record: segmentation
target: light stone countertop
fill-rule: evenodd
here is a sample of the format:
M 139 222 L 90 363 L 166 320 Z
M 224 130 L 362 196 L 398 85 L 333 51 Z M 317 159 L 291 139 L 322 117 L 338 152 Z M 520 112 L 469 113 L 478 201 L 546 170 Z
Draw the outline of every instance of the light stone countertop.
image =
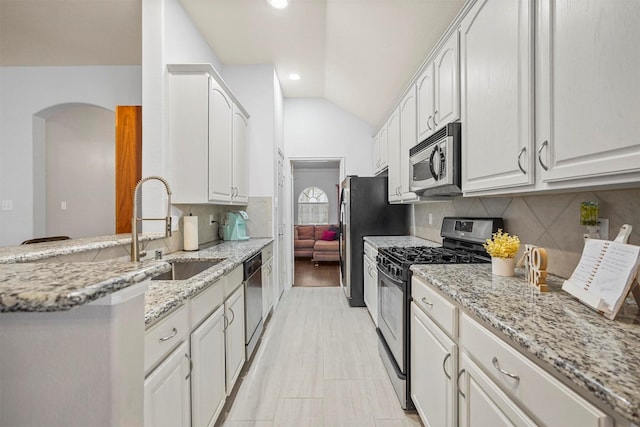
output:
M 131 234 L 122 234 L 82 238 L 75 238 L 66 240 L 24 245 L 0 247 L 0 264 L 34 262 L 43 260 L 57 256 L 73 254 L 131 244 Z M 165 237 L 163 233 L 146 233 L 139 236 L 141 242 L 160 239 Z
M 215 283 L 222 277 L 240 265 L 247 259 L 260 251 L 269 244 L 273 242 L 273 238 L 253 238 L 246 241 L 226 241 L 211 247 L 197 251 L 182 251 L 173 253 L 166 256 L 165 261 L 177 260 L 198 260 L 203 261 L 223 259 L 223 261 L 208 269 L 186 280 L 159 280 L 151 281 L 148 290 L 145 294 L 145 325 L 148 327 L 160 320 L 182 304 L 188 299 L 193 297 Z
M 85 262 L 63 263 L 20 263 L 0 265 L 0 312 L 40 312 L 63 311 L 88 303 L 170 270 L 169 264 L 162 261 L 147 261 L 142 263 L 130 262 Z
M 612 322 L 574 299 L 561 289 L 562 279 L 549 277 L 550 292 L 541 293 L 524 281 L 524 272 L 518 268 L 516 277 L 511 278 L 492 276 L 490 264 L 472 265 L 415 265 L 411 267 L 414 275 L 424 278 L 466 311 L 478 318 L 513 346 L 540 364 L 544 368 L 573 384 L 585 394 L 600 400 L 629 421 L 640 425 L 640 309 L 628 299 L 625 308 Z
M 426 246 L 441 246 L 441 243 L 438 243 L 415 236 L 365 236 L 363 240 L 370 243 L 377 249 L 387 247 L 403 247 Z

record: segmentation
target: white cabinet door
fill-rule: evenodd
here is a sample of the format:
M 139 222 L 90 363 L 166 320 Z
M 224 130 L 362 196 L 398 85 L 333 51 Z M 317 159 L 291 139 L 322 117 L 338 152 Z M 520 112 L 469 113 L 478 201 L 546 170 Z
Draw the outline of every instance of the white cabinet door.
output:
M 191 427 L 190 386 L 190 371 L 189 350 L 185 341 L 165 359 L 144 381 L 144 427 Z
M 169 107 L 168 116 L 169 146 L 167 160 L 168 179 L 172 189 L 172 202 L 177 203 L 208 203 L 208 136 L 209 104 L 209 75 L 203 72 L 199 74 L 190 74 L 170 73 L 169 78 Z
M 434 70 L 433 63 L 429 63 L 423 72 L 418 78 L 416 83 L 417 93 L 417 121 L 418 137 L 414 145 L 422 141 L 427 137 L 435 132 L 435 127 L 433 123 L 433 113 L 435 109 L 435 103 L 434 90 L 435 86 L 434 79 Z
M 410 350 L 411 368 L 411 397 L 423 422 L 427 426 L 457 426 L 457 406 L 456 389 L 453 379 L 457 372 L 457 346 L 416 304 L 411 302 L 411 346 Z
M 225 378 L 225 352 L 224 329 L 224 307 L 221 306 L 202 323 L 191 335 L 191 356 L 193 364 L 191 379 L 192 427 L 212 427 L 222 410 L 226 399 Z
M 379 155 L 380 163 L 379 170 L 381 171 L 385 169 L 388 165 L 388 130 L 386 125 L 380 132 L 379 147 Z
M 435 84 L 433 121 L 435 128 L 439 128 L 446 124 L 454 121 L 460 119 L 460 103 L 459 92 L 460 85 L 459 72 L 459 51 L 458 46 L 459 42 L 457 30 L 447 41 L 441 49 L 435 59 L 434 64 Z
M 232 202 L 238 204 L 248 204 L 248 199 L 247 158 L 247 137 L 248 119 L 240 109 L 234 105 L 233 120 L 233 153 L 232 174 L 233 178 L 232 183 Z
M 399 110 L 397 107 L 389 117 L 386 124 L 387 132 L 388 154 L 388 201 L 401 201 L 400 164 L 400 121 Z
M 264 262 L 262 266 L 262 293 L 263 315 L 263 320 L 265 320 L 269 313 L 272 307 L 273 303 L 275 299 L 275 286 L 273 270 L 273 259 L 269 257 L 268 261 Z
M 231 393 L 245 361 L 245 333 L 244 310 L 244 287 L 241 285 L 225 302 L 224 306 L 225 310 L 226 324 L 225 333 L 226 355 L 226 390 L 228 396 Z
M 532 420 L 488 377 L 482 371 L 463 351 L 460 360 L 460 370 L 458 383 L 460 387 L 459 400 L 459 427 L 483 427 L 490 426 L 494 427 L 509 426 L 536 426 L 537 424 Z
M 640 118 L 640 80 L 637 75 L 640 68 L 640 1 L 574 0 L 540 0 L 539 5 L 537 66 L 537 134 L 540 180 L 546 184 L 581 178 L 601 179 L 611 176 L 640 172 Z
M 416 87 L 412 86 L 400 102 L 399 106 L 400 124 L 400 142 L 399 165 L 400 174 L 399 178 L 400 182 L 400 192 L 402 201 L 414 201 L 418 199 L 417 195 L 410 191 L 411 171 L 409 157 L 409 151 L 417 142 L 417 112 Z
M 377 174 L 380 170 L 380 133 L 377 133 L 373 140 L 372 151 L 372 158 L 373 168 L 374 174 Z
M 209 162 L 209 200 L 213 202 L 230 203 L 232 192 L 232 120 L 233 104 L 230 98 L 223 89 L 214 79 L 210 77 L 209 106 L 209 150 L 208 154 Z
M 364 272 L 363 270 L 364 286 L 364 300 L 370 314 L 374 323 L 377 328 L 378 322 L 378 305 L 377 282 L 377 267 L 375 261 L 365 255 L 363 258 L 363 264 Z
M 461 44 L 461 111 L 462 133 L 462 189 L 464 193 L 534 184 L 533 107 L 533 2 L 506 0 L 478 0 L 462 21 L 460 30 Z

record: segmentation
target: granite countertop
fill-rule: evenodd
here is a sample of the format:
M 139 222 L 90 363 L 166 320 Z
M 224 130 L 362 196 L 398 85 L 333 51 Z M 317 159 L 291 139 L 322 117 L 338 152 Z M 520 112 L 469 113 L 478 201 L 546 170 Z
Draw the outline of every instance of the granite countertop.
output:
M 143 263 L 125 262 L 87 262 L 65 263 L 20 263 L 0 265 L 0 312 L 44 312 L 68 310 L 95 300 L 170 270 L 169 264 L 162 261 L 148 261 Z
M 441 243 L 438 243 L 415 236 L 365 236 L 363 240 L 370 243 L 377 249 L 387 247 L 402 247 L 425 246 L 441 246 Z
M 74 254 L 94 250 L 131 244 L 131 234 L 122 234 L 82 238 L 77 238 L 66 240 L 24 245 L 0 247 L 0 264 L 31 262 L 38 261 L 56 256 Z M 139 241 L 146 241 L 164 238 L 164 233 L 146 233 L 139 236 Z
M 518 268 L 516 277 L 509 278 L 492 276 L 490 264 L 477 265 L 415 265 L 411 267 L 414 275 L 425 278 L 445 295 L 460 305 L 463 309 L 479 318 L 515 347 L 535 360 L 548 371 L 555 372 L 583 391 L 585 395 L 590 395 L 602 401 L 626 419 L 636 424 L 640 424 L 640 310 L 631 300 L 612 322 L 574 299 L 561 289 L 562 279 L 552 277 L 548 280 L 550 292 L 541 293 L 524 281 L 524 272 Z
M 220 263 L 186 280 L 175 280 L 171 281 L 161 280 L 151 281 L 148 290 L 145 294 L 145 324 L 147 328 L 158 321 L 178 307 L 186 300 L 196 295 L 208 287 L 219 281 L 219 279 L 241 264 L 245 260 L 260 251 L 274 240 L 270 238 L 253 238 L 246 241 L 230 241 L 221 243 L 209 248 L 196 251 L 182 251 L 173 253 L 166 256 L 165 261 L 178 260 L 199 260 L 203 261 L 224 259 Z

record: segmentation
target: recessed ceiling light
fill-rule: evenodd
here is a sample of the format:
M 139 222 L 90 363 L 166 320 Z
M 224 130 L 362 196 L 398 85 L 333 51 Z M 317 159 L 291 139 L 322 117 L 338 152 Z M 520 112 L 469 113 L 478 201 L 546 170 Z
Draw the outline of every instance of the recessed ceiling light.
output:
M 291 73 L 290 75 L 289 73 L 289 79 L 293 81 L 295 81 L 300 80 L 301 76 L 299 74 L 295 73 Z
M 288 0 L 267 0 L 269 4 L 273 7 L 277 9 L 283 9 L 287 7 L 288 5 Z

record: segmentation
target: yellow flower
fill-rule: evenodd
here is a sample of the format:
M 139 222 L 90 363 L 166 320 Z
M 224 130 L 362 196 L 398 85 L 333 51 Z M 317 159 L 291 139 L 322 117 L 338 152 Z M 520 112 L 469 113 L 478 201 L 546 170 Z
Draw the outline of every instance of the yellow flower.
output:
M 518 236 L 513 235 L 509 235 L 509 233 L 503 233 L 502 229 L 498 229 L 499 232 L 493 233 L 493 239 L 487 239 L 486 242 L 483 246 L 491 257 L 505 258 L 514 258 L 519 249 L 520 243 Z

